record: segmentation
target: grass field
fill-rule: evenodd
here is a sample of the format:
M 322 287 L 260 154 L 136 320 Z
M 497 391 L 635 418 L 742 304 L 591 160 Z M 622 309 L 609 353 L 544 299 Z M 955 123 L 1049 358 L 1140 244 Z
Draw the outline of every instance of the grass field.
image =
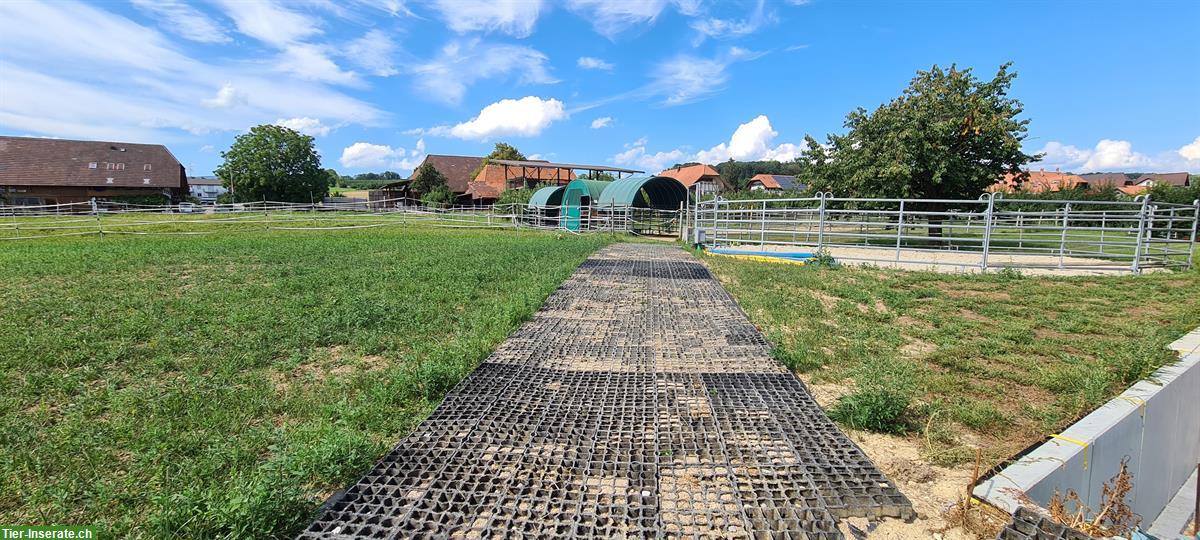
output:
M 199 237 L 92 236 L 0 243 L 0 386 L 0 441 L 0 523 L 94 523 L 120 537 L 282 537 L 297 533 L 328 494 L 352 481 L 425 416 L 447 390 L 538 308 L 546 296 L 590 253 L 609 238 L 509 231 L 469 231 L 395 227 L 339 232 L 261 231 Z
M 775 346 L 778 358 L 813 382 L 818 391 L 851 394 L 848 403 L 874 413 L 900 403 L 901 415 L 874 428 L 922 437 L 928 460 L 945 465 L 974 456 L 971 447 L 980 446 L 992 464 L 1058 430 L 1175 357 L 1164 346 L 1200 324 L 1200 272 L 1165 272 L 1139 276 L 1063 278 L 1025 277 L 1011 274 L 957 275 L 862 268 L 825 268 L 751 262 L 716 257 L 705 260 Z M 842 418 L 843 424 L 873 420 L 869 414 Z

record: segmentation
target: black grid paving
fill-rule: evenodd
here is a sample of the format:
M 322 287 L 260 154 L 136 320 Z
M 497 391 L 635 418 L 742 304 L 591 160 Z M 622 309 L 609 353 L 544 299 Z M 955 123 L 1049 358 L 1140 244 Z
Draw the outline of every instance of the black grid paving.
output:
M 550 297 L 534 319 L 517 330 L 491 356 L 453 390 L 428 419 L 335 501 L 301 534 L 302 538 L 514 538 L 537 537 L 627 538 L 842 538 L 836 520 L 847 516 L 912 519 L 915 515 L 908 500 L 824 414 L 800 381 L 771 358 L 768 343 L 704 266 L 672 246 L 617 244 L 592 256 Z
M 1092 540 L 1093 536 L 1055 522 L 1050 518 L 1027 508 L 1019 507 L 1013 516 L 1011 522 L 997 535 L 997 540 Z

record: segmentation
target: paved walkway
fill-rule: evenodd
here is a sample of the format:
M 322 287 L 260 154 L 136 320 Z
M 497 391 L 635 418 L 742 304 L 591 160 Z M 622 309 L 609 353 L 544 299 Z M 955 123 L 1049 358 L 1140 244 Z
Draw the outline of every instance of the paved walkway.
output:
M 501 537 L 662 538 L 841 538 L 836 519 L 849 516 L 913 518 L 912 506 L 820 409 L 801 382 L 770 356 L 766 340 L 704 266 L 675 246 L 616 244 L 589 258 L 549 299 L 534 319 L 517 330 L 422 423 L 312 524 L 301 537 L 324 538 Z

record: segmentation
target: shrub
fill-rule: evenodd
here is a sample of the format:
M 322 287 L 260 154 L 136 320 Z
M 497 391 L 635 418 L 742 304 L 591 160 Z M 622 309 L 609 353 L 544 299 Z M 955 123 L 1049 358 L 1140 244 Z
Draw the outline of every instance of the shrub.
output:
M 909 363 L 875 361 L 864 366 L 860 372 L 856 390 L 838 400 L 829 412 L 832 418 L 853 428 L 888 433 L 899 433 L 909 430 L 907 419 L 915 388 L 914 367 Z

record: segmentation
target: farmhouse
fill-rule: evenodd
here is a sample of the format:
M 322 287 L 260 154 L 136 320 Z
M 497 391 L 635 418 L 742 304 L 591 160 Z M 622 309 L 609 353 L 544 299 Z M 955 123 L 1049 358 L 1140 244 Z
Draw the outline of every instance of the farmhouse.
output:
M 494 202 L 506 189 L 532 187 L 542 184 L 565 185 L 577 177 L 570 168 L 550 166 L 508 165 L 506 161 L 497 160 L 486 165 L 469 185 L 467 193 L 473 202 L 486 204 Z M 529 160 L 529 163 L 552 165 L 546 160 Z
M 1055 192 L 1074 189 L 1088 189 L 1089 183 L 1084 178 L 1075 174 L 1052 171 L 1038 170 L 1040 171 L 1027 171 L 1028 178 L 1021 183 L 1016 174 L 1011 173 L 1007 174 L 999 181 L 988 187 L 987 191 L 998 192 L 1014 192 L 1021 191 L 1029 193 L 1038 193 Z
M 795 176 L 785 175 L 759 174 L 752 177 L 747 184 L 750 191 L 800 191 L 805 190 L 806 186 L 797 182 Z
M 190 195 L 198 199 L 204 203 L 211 203 L 216 202 L 217 198 L 229 190 L 222 185 L 222 180 L 213 176 L 200 176 L 198 177 L 187 177 L 187 183 Z
M 34 205 L 85 202 L 93 198 L 114 199 L 137 197 L 151 197 L 180 201 L 188 194 L 185 168 L 163 145 L 0 136 L 0 198 L 10 205 Z
M 688 190 L 698 196 L 729 190 L 730 186 L 714 168 L 708 165 L 698 164 L 682 167 L 673 168 L 662 171 L 658 175 L 674 178 L 684 185 Z

